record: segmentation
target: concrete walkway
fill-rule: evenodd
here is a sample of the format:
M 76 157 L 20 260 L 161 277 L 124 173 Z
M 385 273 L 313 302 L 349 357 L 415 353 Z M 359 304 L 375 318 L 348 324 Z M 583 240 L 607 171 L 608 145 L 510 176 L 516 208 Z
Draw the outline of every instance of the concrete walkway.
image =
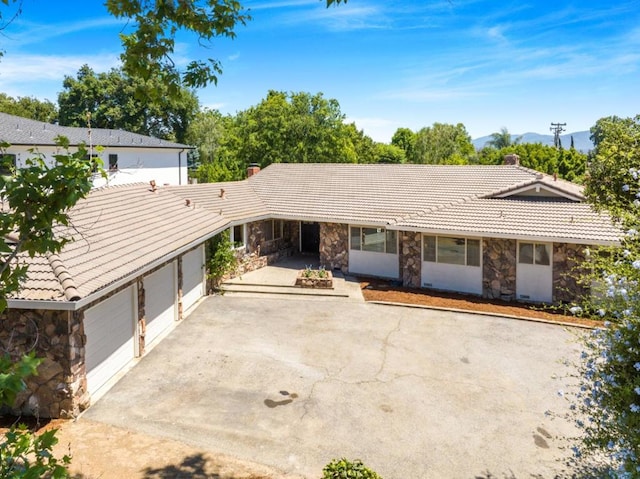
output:
M 358 280 L 351 276 L 345 275 L 337 270 L 332 271 L 334 279 L 332 289 L 315 289 L 303 288 L 295 286 L 296 278 L 299 272 L 307 267 L 318 268 L 318 258 L 314 256 L 293 256 L 282 260 L 275 264 L 247 273 L 223 283 L 222 288 L 225 294 L 247 297 L 282 296 L 303 296 L 309 300 L 340 298 L 356 301 L 364 301 Z

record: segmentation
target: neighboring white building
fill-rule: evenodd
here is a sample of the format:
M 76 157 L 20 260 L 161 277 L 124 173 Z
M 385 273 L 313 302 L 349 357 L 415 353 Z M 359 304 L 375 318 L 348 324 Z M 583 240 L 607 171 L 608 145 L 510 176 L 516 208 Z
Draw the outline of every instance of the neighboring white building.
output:
M 174 185 L 187 184 L 187 151 L 192 148 L 187 145 L 120 130 L 92 128 L 66 127 L 28 119 L 0 112 L 0 141 L 9 143 L 10 147 L 5 152 L 14 158 L 14 165 L 19 168 L 23 166 L 26 159 L 32 156 L 31 150 L 42 154 L 48 162 L 54 162 L 54 155 L 60 153 L 60 148 L 56 146 L 55 138 L 59 136 L 67 137 L 73 148 L 82 143 L 92 150 L 92 154 L 100 158 L 108 178 L 96 175 L 94 182 L 94 187 L 110 185 L 118 185 L 155 180 L 157 185 Z

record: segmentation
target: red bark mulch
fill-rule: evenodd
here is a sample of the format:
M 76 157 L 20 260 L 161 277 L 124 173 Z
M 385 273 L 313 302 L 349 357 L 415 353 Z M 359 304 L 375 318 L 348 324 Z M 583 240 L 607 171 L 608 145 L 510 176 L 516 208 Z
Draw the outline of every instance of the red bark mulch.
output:
M 576 317 L 568 313 L 564 309 L 554 308 L 515 302 L 507 302 L 499 300 L 490 300 L 471 295 L 431 291 L 415 288 L 408 288 L 396 286 L 387 281 L 375 279 L 360 280 L 363 295 L 366 301 L 379 301 L 448 309 L 453 309 L 488 313 L 527 318 L 592 327 L 602 326 L 602 321 L 592 319 Z

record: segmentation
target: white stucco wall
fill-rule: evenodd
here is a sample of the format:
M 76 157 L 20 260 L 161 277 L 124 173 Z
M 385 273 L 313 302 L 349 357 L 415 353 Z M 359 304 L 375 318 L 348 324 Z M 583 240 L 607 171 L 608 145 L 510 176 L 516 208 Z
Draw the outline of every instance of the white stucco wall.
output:
M 422 261 L 422 286 L 436 289 L 482 295 L 482 267 L 457 265 Z
M 103 149 L 98 155 L 103 162 L 106 171 L 109 166 L 109 154 L 118 154 L 118 171 L 108 171 L 108 179 L 97 176 L 94 182 L 94 186 L 117 185 L 155 180 L 157 185 L 169 184 L 174 185 L 187 184 L 188 180 L 186 150 L 180 155 L 181 165 L 179 169 L 179 149 L 149 148 L 120 148 L 111 147 Z M 34 155 L 28 151 L 30 147 L 18 145 L 9 147 L 6 153 L 15 154 L 17 167 L 23 167 L 26 159 Z M 47 164 L 53 164 L 53 155 L 63 150 L 54 147 L 42 146 L 37 148 L 38 152 L 44 155 Z
M 396 279 L 399 278 L 399 256 L 396 254 L 391 254 L 376 252 L 361 251 L 355 250 L 349 250 L 349 273 Z

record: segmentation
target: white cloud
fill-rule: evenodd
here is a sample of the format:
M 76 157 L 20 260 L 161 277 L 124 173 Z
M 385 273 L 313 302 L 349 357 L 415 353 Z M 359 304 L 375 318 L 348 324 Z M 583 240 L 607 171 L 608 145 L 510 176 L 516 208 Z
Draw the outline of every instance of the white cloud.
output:
M 35 96 L 39 98 L 55 98 L 57 94 L 62 88 L 62 83 L 65 75 L 74 76 L 82 65 L 87 64 L 96 71 L 101 72 L 119 66 L 119 59 L 117 55 L 107 55 L 55 56 L 24 54 L 20 54 L 13 52 L 7 52 L 0 64 L 0 90 L 14 96 Z

